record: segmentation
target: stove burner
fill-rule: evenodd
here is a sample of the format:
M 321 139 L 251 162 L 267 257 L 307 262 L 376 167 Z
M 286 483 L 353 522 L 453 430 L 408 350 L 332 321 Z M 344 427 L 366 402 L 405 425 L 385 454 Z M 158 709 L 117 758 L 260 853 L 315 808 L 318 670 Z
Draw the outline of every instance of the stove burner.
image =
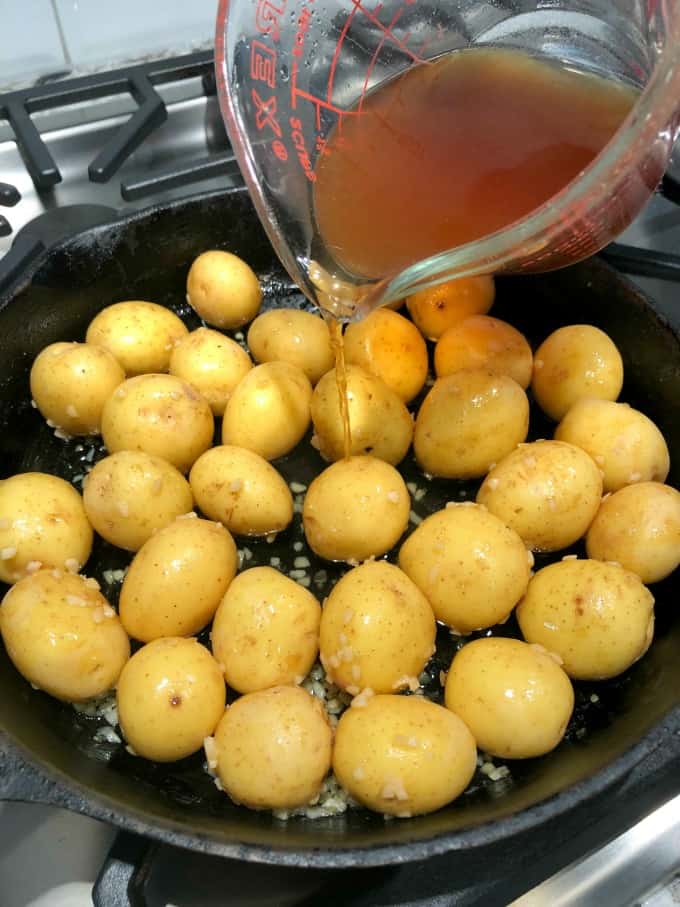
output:
M 106 182 L 154 129 L 165 121 L 167 114 L 164 102 L 154 86 L 182 79 L 201 76 L 205 93 L 214 93 L 214 81 L 209 77 L 213 67 L 212 52 L 202 52 L 197 54 L 133 66 L 118 72 L 92 75 L 11 92 L 0 97 L 0 120 L 7 120 L 13 129 L 16 140 L 34 184 L 38 190 L 47 190 L 61 181 L 61 174 L 31 117 L 33 113 L 119 94 L 129 94 L 139 105 L 138 109 L 90 164 L 87 171 L 92 182 Z
M 12 207 L 20 200 L 21 196 L 17 189 L 13 186 L 6 183 L 0 182 L 0 206 Z M 12 228 L 9 222 L 4 216 L 0 215 L 0 236 L 7 236 L 11 234 Z

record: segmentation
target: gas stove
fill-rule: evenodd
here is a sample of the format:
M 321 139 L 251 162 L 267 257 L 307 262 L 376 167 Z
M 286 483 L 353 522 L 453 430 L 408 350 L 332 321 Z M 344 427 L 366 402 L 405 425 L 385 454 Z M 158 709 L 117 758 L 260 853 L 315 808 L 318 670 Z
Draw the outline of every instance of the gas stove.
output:
M 352 907 L 462 907 L 468 905 L 531 907 L 602 904 L 662 907 L 680 902 L 680 810 L 676 767 L 670 773 L 660 754 L 653 754 L 636 769 L 623 789 L 611 793 L 611 809 L 585 820 L 582 827 L 533 844 L 530 852 L 516 852 L 507 844 L 481 861 L 468 854 L 451 855 L 401 867 L 366 870 L 306 870 L 239 863 L 154 845 L 87 818 L 50 807 L 17 803 L 0 803 L 0 900 L 4 907 L 79 907 L 89 904 L 192 907 L 337 904 Z M 0 96 L 0 296 L 20 280 L 23 269 L 50 245 L 75 232 L 114 219 L 118 213 L 241 183 L 215 98 L 212 54 L 205 52 L 133 66 L 124 70 L 59 81 Z M 680 276 L 680 207 L 680 191 L 670 170 L 662 188 L 618 243 L 605 250 L 604 256 L 634 278 L 667 318 L 680 325 L 676 282 Z

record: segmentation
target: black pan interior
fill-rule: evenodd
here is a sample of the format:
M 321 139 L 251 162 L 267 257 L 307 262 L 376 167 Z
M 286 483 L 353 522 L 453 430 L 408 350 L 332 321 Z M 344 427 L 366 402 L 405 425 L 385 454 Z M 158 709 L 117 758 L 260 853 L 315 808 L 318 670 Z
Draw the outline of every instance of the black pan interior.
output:
M 277 859 L 296 851 L 304 853 L 388 848 L 391 859 L 407 859 L 430 841 L 440 850 L 464 840 L 466 828 L 510 829 L 519 816 L 565 808 L 571 795 L 556 796 L 599 772 L 595 786 L 601 788 L 619 778 L 624 765 L 620 758 L 643 739 L 652 748 L 656 723 L 680 702 L 680 624 L 674 613 L 679 581 L 674 577 L 653 588 L 657 599 L 657 638 L 649 654 L 620 679 L 603 684 L 578 684 L 577 708 L 565 742 L 550 757 L 512 764 L 510 777 L 495 783 L 479 774 L 467 795 L 435 815 L 392 823 L 362 810 L 313 822 L 296 817 L 287 823 L 233 806 L 204 773 L 201 754 L 168 767 L 149 763 L 129 755 L 122 746 L 92 741 L 98 723 L 30 688 L 0 651 L 0 726 L 41 764 L 78 788 L 82 809 L 154 834 L 167 835 L 193 847 L 257 859 Z M 149 299 L 172 307 L 193 327 L 199 323 L 184 301 L 185 276 L 193 257 L 208 248 L 226 248 L 244 257 L 264 280 L 267 306 L 308 305 L 282 272 L 243 190 L 173 204 L 76 237 L 51 252 L 28 285 L 0 305 L 0 477 L 39 468 L 72 480 L 88 457 L 103 455 L 100 445 L 59 441 L 29 404 L 28 371 L 36 353 L 51 341 L 83 338 L 87 323 L 102 307 L 125 298 Z M 625 358 L 626 382 L 622 397 L 657 421 L 669 444 L 674 469 L 668 481 L 679 484 L 680 432 L 676 406 L 680 396 L 680 340 L 636 291 L 603 264 L 594 260 L 554 274 L 498 280 L 498 300 L 492 313 L 513 323 L 536 344 L 559 325 L 578 322 L 597 324 L 613 337 Z M 475 497 L 475 483 L 424 482 L 412 462 L 405 466 L 405 478 L 429 489 L 414 509 L 423 517 L 448 501 Z M 324 465 L 306 442 L 276 465 L 288 480 L 307 483 Z M 129 557 L 99 541 L 87 569 L 115 600 L 116 589 L 103 583 L 102 570 L 125 565 Z M 299 518 L 263 555 L 265 564 L 274 553 L 292 567 L 293 542 L 302 538 Z M 438 669 L 447 666 L 455 643 L 443 633 L 429 691 L 439 696 Z M 534 413 L 530 432 L 533 438 L 551 436 L 552 424 Z M 326 569 L 329 585 L 340 571 L 320 561 L 311 569 Z M 493 632 L 516 634 L 513 621 Z M 644 756 L 645 745 L 628 757 L 629 761 Z M 312 589 L 322 598 L 327 587 L 319 583 Z

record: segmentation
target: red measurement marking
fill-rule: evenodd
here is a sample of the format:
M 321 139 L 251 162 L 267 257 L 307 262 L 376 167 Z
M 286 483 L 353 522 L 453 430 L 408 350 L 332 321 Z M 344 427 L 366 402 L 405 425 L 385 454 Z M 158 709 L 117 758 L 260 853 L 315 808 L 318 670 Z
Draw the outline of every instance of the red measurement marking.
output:
M 321 110 L 325 109 L 335 114 L 341 118 L 346 115 L 354 115 L 356 111 L 346 111 L 327 101 L 319 98 L 297 87 L 297 76 L 299 69 L 297 61 L 292 61 L 291 70 L 291 108 L 296 110 L 297 100 L 298 98 L 312 103 L 316 108 L 316 127 L 318 130 L 321 126 Z
M 280 0 L 278 5 L 271 0 L 258 0 L 256 9 L 255 18 L 256 25 L 259 31 L 263 34 L 272 36 L 273 40 L 278 42 L 280 37 L 280 29 L 278 17 L 284 13 L 287 0 Z
M 329 73 L 327 93 L 327 99 L 330 103 L 332 96 L 334 76 L 339 56 L 342 48 L 342 44 L 349 29 L 354 16 L 359 8 L 355 3 L 354 9 L 349 14 L 338 39 L 332 60 Z
M 276 51 L 257 40 L 253 40 L 251 44 L 250 57 L 250 75 L 252 80 L 257 81 L 262 81 L 270 87 L 274 90 L 276 78 L 276 60 L 277 56 Z
M 379 2 L 373 11 L 373 15 L 377 17 L 382 9 L 383 7 L 383 3 Z
M 369 81 L 378 58 L 387 38 L 387 34 L 383 34 L 373 54 L 367 70 L 366 76 L 363 85 L 358 106 L 358 111 L 361 112 L 367 89 Z M 388 26 L 388 31 L 392 29 L 398 20 L 403 9 L 400 6 L 397 10 Z

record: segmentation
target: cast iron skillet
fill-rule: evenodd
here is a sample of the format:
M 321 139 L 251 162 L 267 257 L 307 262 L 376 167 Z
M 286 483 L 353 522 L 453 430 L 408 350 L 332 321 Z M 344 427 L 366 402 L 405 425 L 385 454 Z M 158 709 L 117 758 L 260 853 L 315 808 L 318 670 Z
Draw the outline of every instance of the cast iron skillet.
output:
M 56 803 L 144 835 L 193 849 L 248 860 L 303 866 L 383 865 L 501 842 L 567 815 L 573 808 L 602 799 L 610 785 L 623 783 L 633 767 L 660 746 L 674 759 L 680 755 L 680 624 L 674 613 L 678 581 L 672 578 L 654 588 L 657 600 L 657 636 L 651 651 L 621 679 L 600 685 L 579 684 L 577 709 L 565 742 L 550 757 L 513 764 L 511 782 L 493 783 L 478 776 L 471 791 L 449 807 L 427 817 L 388 822 L 363 810 L 312 822 L 297 818 L 285 823 L 232 805 L 203 772 L 201 754 L 171 766 L 161 766 L 131 757 L 121 746 L 93 743 L 96 724 L 28 686 L 0 651 L 0 701 L 1 757 L 0 797 Z M 82 467 L 83 452 L 55 438 L 29 403 L 28 372 L 33 358 L 48 342 L 82 338 L 88 321 L 105 305 L 127 298 L 149 299 L 173 306 L 195 327 L 184 301 L 184 283 L 191 260 L 203 250 L 222 246 L 243 256 L 263 278 L 267 305 L 304 305 L 278 264 L 243 189 L 162 206 L 80 234 L 48 252 L 15 294 L 0 300 L 0 477 L 29 469 L 48 469 L 71 479 Z M 561 324 L 591 322 L 608 332 L 623 353 L 626 375 L 623 398 L 653 417 L 667 438 L 675 468 L 668 481 L 679 484 L 680 428 L 676 406 L 680 396 L 680 342 L 676 333 L 625 280 L 599 261 L 593 260 L 554 274 L 499 281 L 495 314 L 507 317 L 536 343 Z M 474 496 L 473 484 L 434 483 L 418 506 L 422 516 L 449 500 Z M 307 482 L 323 464 L 305 447 L 277 464 L 287 478 Z M 127 558 L 100 543 L 86 569 L 100 580 L 102 568 L 123 565 Z M 276 552 L 288 563 L 299 524 L 280 537 Z M 548 437 L 552 426 L 534 417 L 531 437 Z M 407 479 L 418 478 L 413 466 L 407 468 Z M 516 633 L 511 621 L 501 632 Z M 438 690 L 436 665 L 431 690 Z

